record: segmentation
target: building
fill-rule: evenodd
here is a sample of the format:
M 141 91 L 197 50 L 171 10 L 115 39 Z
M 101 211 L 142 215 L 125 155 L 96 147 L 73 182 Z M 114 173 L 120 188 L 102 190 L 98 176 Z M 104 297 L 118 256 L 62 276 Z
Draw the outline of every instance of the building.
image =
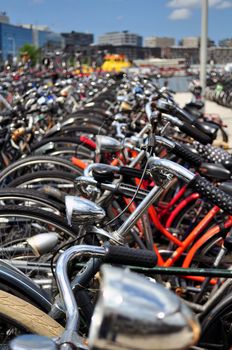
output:
M 52 32 L 53 31 L 42 31 L 34 29 L 32 30 L 33 34 L 33 44 L 36 45 L 37 43 L 37 47 L 41 48 L 45 51 L 49 51 L 60 50 L 64 49 L 65 45 L 65 43 L 64 39 L 60 34 Z
M 81 55 L 81 57 L 84 61 L 86 57 L 87 58 L 91 57 L 95 62 L 103 62 L 103 59 L 106 54 L 122 54 L 126 56 L 129 60 L 141 59 L 145 59 L 153 57 L 161 57 L 161 48 L 147 48 L 139 46 L 130 46 L 122 45 L 124 46 L 102 45 L 91 45 L 93 46 L 81 47 L 78 50 Z
M 213 64 L 224 64 L 231 63 L 232 61 L 232 47 L 210 47 L 212 48 L 208 48 L 208 61 L 212 61 L 211 60 L 215 63 Z
M 46 25 L 39 25 L 27 24 L 24 24 L 20 25 L 21 27 L 29 29 L 34 29 L 40 31 L 47 31 L 51 32 L 51 29 Z
M 90 33 L 86 33 L 71 31 L 73 32 L 67 33 L 61 33 L 61 34 L 65 41 L 65 46 L 66 50 L 70 51 L 74 51 L 77 49 L 75 48 L 91 45 L 94 41 L 94 35 Z
M 170 47 L 175 45 L 175 39 L 170 37 L 160 37 L 152 36 L 144 39 L 144 46 L 147 47 L 158 47 L 163 48 Z
M 48 50 L 57 50 L 63 48 L 63 39 L 61 35 L 46 30 L 38 30 L 36 27 L 32 26 L 30 28 L 23 26 L 18 26 L 7 23 L 0 23 L 0 61 L 10 60 L 18 56 L 21 47 L 26 44 L 32 44 L 47 51 Z
M 227 39 L 223 39 L 219 41 L 218 45 L 221 47 L 232 47 L 232 38 L 225 38 Z
M 0 12 L 0 23 L 2 23 L 9 24 L 9 18 L 6 13 L 7 12 Z
M 188 48 L 198 48 L 200 46 L 200 42 L 199 37 L 184 37 L 181 41 L 181 46 Z
M 189 47 L 177 46 L 172 46 L 174 47 L 167 48 L 163 48 L 161 54 L 162 58 L 184 58 L 189 65 L 194 64 L 199 64 L 200 62 L 200 49 L 198 48 Z M 212 60 L 215 64 L 219 64 L 223 65 L 232 62 L 232 47 L 208 47 L 207 54 L 207 59 L 209 64 Z
M 199 48 L 192 47 L 174 46 L 173 47 L 167 48 L 162 49 L 162 57 L 165 58 L 170 59 L 170 58 L 174 59 L 183 58 L 185 59 L 187 64 L 189 65 L 194 64 L 199 64 L 199 56 L 200 52 Z
M 199 48 L 200 46 L 200 37 L 184 37 L 180 42 L 180 46 L 182 46 L 186 48 Z M 207 45 L 209 47 L 215 46 L 215 42 L 212 40 L 208 38 Z
M 22 27 L 28 29 L 32 31 L 32 44 L 39 48 L 44 48 L 48 50 L 51 49 L 57 50 L 55 49 L 61 49 L 65 47 L 65 41 L 63 37 L 59 34 L 52 32 L 50 28 L 49 27 L 45 25 L 40 25 L 24 24 L 19 27 Z
M 17 56 L 21 47 L 25 44 L 28 43 L 32 43 L 32 30 L 27 29 L 25 28 L 19 27 L 9 24 L 4 23 L 0 23 L 0 60 L 12 59 L 12 58 Z
M 142 45 L 142 37 L 136 34 L 128 32 L 129 31 L 125 31 L 121 32 L 113 32 L 107 33 L 99 38 L 99 45 L 103 45 L 122 46 L 130 46 L 141 47 Z

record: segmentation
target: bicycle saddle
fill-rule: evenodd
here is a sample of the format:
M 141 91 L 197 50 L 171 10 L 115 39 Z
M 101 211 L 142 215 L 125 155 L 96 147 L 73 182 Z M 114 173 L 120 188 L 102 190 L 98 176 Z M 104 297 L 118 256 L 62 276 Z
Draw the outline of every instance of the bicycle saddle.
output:
M 201 131 L 205 133 L 207 135 L 213 140 L 216 138 L 218 130 L 219 130 L 219 125 L 216 124 L 211 122 L 204 122 L 196 121 L 192 124 Z
M 201 110 L 194 108 L 190 108 L 187 106 L 186 105 L 183 109 L 189 113 L 196 118 L 194 119 L 196 120 L 203 117 L 203 114 Z
M 192 101 L 188 103 L 187 103 L 185 107 L 190 108 L 194 108 L 198 110 L 199 110 L 204 106 L 204 102 L 202 101 Z
M 231 236 L 227 236 L 224 241 L 224 246 L 227 250 L 232 251 L 232 237 Z
M 220 184 L 219 188 L 223 191 L 229 195 L 231 195 L 232 197 L 232 181 L 226 181 L 228 182 L 224 182 Z
M 224 166 L 220 164 L 202 163 L 200 168 L 199 169 L 200 171 L 205 177 L 210 178 L 217 181 L 226 181 L 231 179 L 231 174 L 229 170 L 225 169 L 225 167 Z
M 189 123 L 197 128 L 211 138 L 213 141 L 216 137 L 219 126 L 216 124 L 209 122 L 200 122 L 197 120 L 199 116 L 200 115 L 195 115 L 190 111 L 185 109 L 181 109 L 181 108 L 177 106 L 173 106 L 170 102 L 159 100 L 156 104 L 156 108 L 161 112 L 170 113 L 179 118 L 183 121 Z
M 224 167 L 230 171 L 231 173 L 232 171 L 232 156 L 231 158 L 224 161 L 223 163 Z

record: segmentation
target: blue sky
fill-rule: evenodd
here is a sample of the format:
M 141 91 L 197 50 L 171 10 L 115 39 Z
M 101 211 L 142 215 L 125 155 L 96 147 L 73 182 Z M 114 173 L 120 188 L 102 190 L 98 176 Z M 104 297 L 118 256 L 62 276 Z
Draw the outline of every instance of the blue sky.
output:
M 74 30 L 94 33 L 96 42 L 99 35 L 109 31 L 128 30 L 140 34 L 145 37 L 153 35 L 162 36 L 174 36 L 177 40 L 184 36 L 192 36 L 199 35 L 200 31 L 200 4 L 201 0 L 0 0 L 0 10 L 7 12 L 11 19 L 11 23 L 16 24 L 30 23 L 35 24 L 46 24 L 53 30 L 57 32 Z M 210 5 L 209 12 L 209 37 L 217 41 L 223 38 L 232 37 L 232 0 L 209 0 Z

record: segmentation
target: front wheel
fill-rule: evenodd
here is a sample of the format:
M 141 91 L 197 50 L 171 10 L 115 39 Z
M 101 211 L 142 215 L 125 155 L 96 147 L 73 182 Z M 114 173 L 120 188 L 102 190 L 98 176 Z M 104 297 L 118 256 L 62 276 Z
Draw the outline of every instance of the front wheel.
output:
M 205 316 L 201 323 L 202 329 L 202 334 L 199 345 L 205 349 L 214 350 L 214 349 L 227 350 L 231 348 L 232 344 L 232 334 L 231 330 L 232 320 L 232 299 L 231 295 L 228 295 Z
M 9 206 L 0 207 L 0 258 L 9 261 L 15 266 L 20 269 L 31 278 L 36 279 L 37 283 L 51 293 L 53 292 L 53 280 L 50 275 L 50 262 L 53 252 L 68 242 L 78 241 L 78 236 L 79 232 L 77 228 L 68 226 L 65 222 L 64 218 L 48 211 L 30 207 L 17 206 L 7 207 Z M 57 244 L 52 250 L 39 256 L 38 257 L 28 244 L 28 238 L 43 233 L 56 233 L 58 239 Z
M 52 337 L 57 337 L 61 335 L 64 330 L 62 326 L 51 318 L 48 315 L 29 303 L 17 297 L 3 291 L 0 291 L 0 347 L 5 349 L 9 348 L 8 344 L 12 339 L 21 334 L 30 333 L 34 333 L 38 335 Z

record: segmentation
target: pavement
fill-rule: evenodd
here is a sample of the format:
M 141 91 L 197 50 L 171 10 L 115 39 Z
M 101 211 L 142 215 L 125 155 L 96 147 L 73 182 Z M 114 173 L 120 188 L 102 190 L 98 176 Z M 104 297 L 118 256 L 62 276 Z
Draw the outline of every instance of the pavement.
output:
M 229 147 L 232 148 L 232 109 L 224 107 L 219 105 L 214 102 L 208 101 L 206 101 L 205 106 L 205 113 L 207 113 L 211 114 L 211 113 L 220 115 L 223 121 L 227 126 L 226 130 L 229 136 Z M 185 103 L 190 102 L 192 97 L 192 94 L 187 92 L 188 93 L 184 92 L 179 93 L 175 93 L 175 99 L 176 101 L 181 107 L 185 105 Z

